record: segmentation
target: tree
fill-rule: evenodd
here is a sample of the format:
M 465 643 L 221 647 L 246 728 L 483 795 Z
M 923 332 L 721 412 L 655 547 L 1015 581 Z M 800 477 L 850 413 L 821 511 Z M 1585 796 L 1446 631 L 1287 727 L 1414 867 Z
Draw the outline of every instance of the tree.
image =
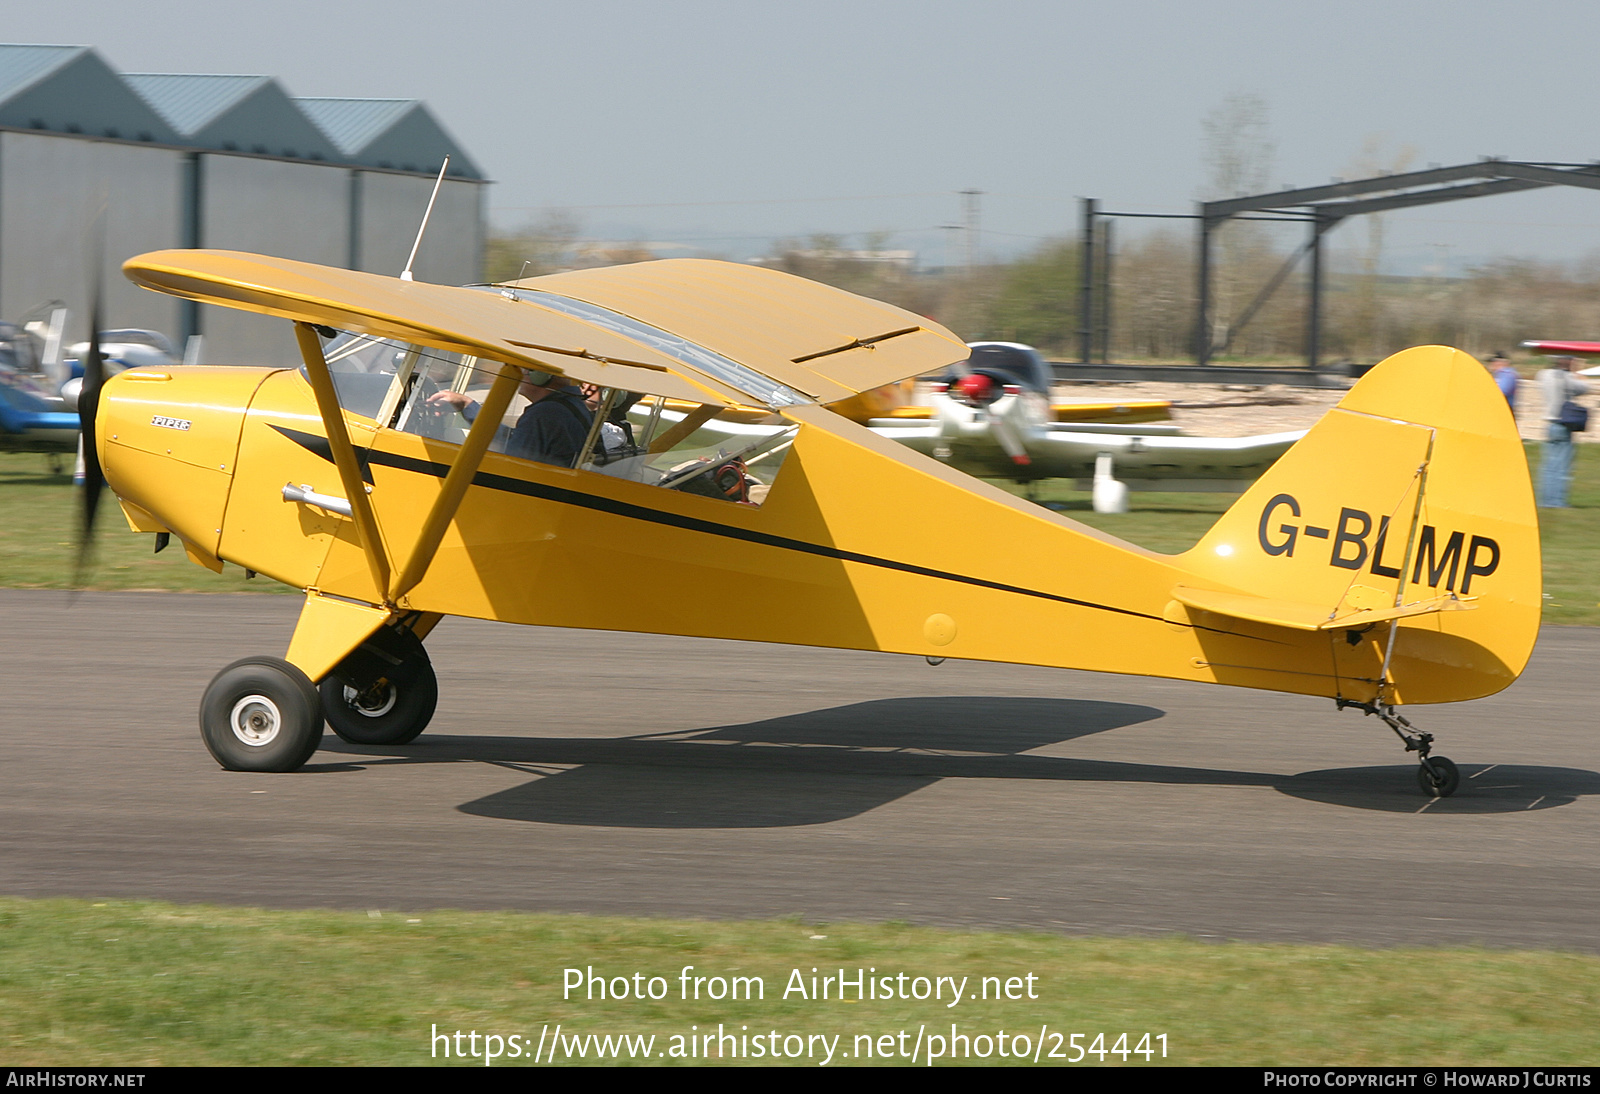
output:
M 580 225 L 576 216 L 565 210 L 552 210 L 546 212 L 540 219 L 509 235 L 491 236 L 486 245 L 484 277 L 487 282 L 494 283 L 551 273 L 571 266 L 578 238 Z
M 1192 346 L 1193 282 L 1194 249 L 1190 238 L 1167 229 L 1157 229 L 1121 245 L 1114 268 L 1116 303 L 1114 314 L 1118 348 L 1123 355 L 1161 360 L 1175 360 L 1183 358 Z
M 1079 249 L 1075 241 L 1055 240 L 1044 244 L 1006 269 L 985 325 L 991 335 L 1005 340 L 1022 342 L 1049 352 L 1061 352 L 1069 348 L 1078 325 L 1080 266 Z
M 776 244 L 772 252 L 758 260 L 758 264 L 893 304 L 925 316 L 938 314 L 940 302 L 940 284 L 919 275 L 914 270 L 915 253 L 910 250 L 889 248 L 890 235 L 881 231 L 863 234 L 860 248 L 849 247 L 846 237 L 832 234 L 815 234 L 805 240 L 785 240 Z
M 1217 200 L 1259 193 L 1267 187 L 1275 151 L 1275 142 L 1270 136 L 1268 104 L 1262 96 L 1251 93 L 1237 93 L 1229 96 L 1201 121 L 1206 169 L 1204 200 Z
M 1270 134 L 1268 104 L 1262 96 L 1251 93 L 1235 93 L 1209 112 L 1201 121 L 1206 172 L 1202 200 L 1218 200 L 1263 192 L 1267 188 L 1276 146 Z M 1259 225 L 1232 220 L 1219 227 L 1212 237 L 1219 259 L 1213 281 L 1211 344 L 1220 345 L 1229 341 L 1229 324 L 1264 279 L 1260 271 L 1272 267 L 1272 249 Z
M 1353 352 L 1369 360 L 1376 360 L 1380 353 L 1379 314 L 1377 287 L 1384 242 L 1384 218 L 1382 214 L 1367 214 L 1364 218 L 1366 230 L 1366 244 L 1360 254 L 1360 277 L 1357 284 L 1352 321 L 1353 330 L 1348 332 Z M 1368 134 L 1353 165 L 1352 177 L 1359 179 L 1397 173 L 1408 167 L 1416 152 L 1414 146 L 1406 144 L 1390 149 L 1386 135 Z

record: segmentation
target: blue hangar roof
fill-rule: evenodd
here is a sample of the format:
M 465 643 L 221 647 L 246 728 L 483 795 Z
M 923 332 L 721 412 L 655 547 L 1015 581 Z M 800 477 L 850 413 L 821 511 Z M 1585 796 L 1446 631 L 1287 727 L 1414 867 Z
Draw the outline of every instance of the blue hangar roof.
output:
M 483 179 L 482 172 L 419 100 L 292 98 L 273 77 L 254 75 L 168 74 L 118 74 L 88 46 L 0 44 L 0 127 L 43 131 L 430 174 L 450 155 L 450 177 Z

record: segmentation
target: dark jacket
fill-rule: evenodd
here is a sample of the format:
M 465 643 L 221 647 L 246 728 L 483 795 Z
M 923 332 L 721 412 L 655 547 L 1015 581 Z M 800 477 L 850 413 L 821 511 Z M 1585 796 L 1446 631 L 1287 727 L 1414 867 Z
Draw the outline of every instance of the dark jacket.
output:
M 592 421 L 592 413 L 585 404 L 581 391 L 575 386 L 566 386 L 525 407 L 513 430 L 500 428 L 493 448 L 515 457 L 567 467 L 572 466 L 587 437 Z M 462 412 L 469 421 L 474 421 L 481 406 L 473 402 Z
M 576 387 L 565 387 L 526 407 L 512 432 L 505 451 L 509 455 L 571 468 L 586 439 L 592 423 L 592 413 L 585 404 L 582 394 Z

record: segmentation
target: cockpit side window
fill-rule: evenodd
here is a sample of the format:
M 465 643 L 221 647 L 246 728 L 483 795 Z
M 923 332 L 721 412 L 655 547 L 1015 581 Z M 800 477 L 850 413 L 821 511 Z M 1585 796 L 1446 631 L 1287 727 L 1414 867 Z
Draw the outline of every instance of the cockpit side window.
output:
M 596 417 L 578 464 L 580 468 L 668 489 L 756 506 L 764 501 L 799 428 L 765 410 L 693 404 L 670 399 L 590 386 L 586 392 Z
M 519 458 L 572 468 L 592 425 L 592 413 L 577 385 L 558 374 L 523 368 L 521 382 L 490 443 L 490 450 Z M 494 360 L 466 357 L 420 365 L 398 407 L 395 428 L 461 444 L 480 413 L 503 364 Z
M 761 505 L 799 429 L 769 410 L 694 403 L 574 382 L 560 375 L 523 369 L 523 381 L 497 428 L 490 451 L 736 503 Z M 342 333 L 326 343 L 324 351 L 343 409 L 389 428 L 454 444 L 462 444 L 503 365 L 498 361 L 353 333 Z

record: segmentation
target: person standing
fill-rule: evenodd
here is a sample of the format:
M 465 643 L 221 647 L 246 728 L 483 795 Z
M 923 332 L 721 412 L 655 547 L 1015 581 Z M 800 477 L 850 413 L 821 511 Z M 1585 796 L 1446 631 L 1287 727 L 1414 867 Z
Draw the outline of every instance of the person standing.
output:
M 1560 356 L 1553 359 L 1552 367 L 1541 371 L 1537 378 L 1543 400 L 1548 439 L 1543 446 L 1536 503 L 1542 508 L 1566 508 L 1568 503 L 1573 455 L 1573 427 L 1563 421 L 1563 409 L 1568 402 L 1589 389 L 1587 382 L 1573 374 L 1581 363 L 1576 357 Z
M 1488 368 L 1499 389 L 1506 399 L 1515 418 L 1516 406 L 1516 395 L 1519 377 L 1517 373 L 1503 353 L 1497 352 L 1488 360 Z

